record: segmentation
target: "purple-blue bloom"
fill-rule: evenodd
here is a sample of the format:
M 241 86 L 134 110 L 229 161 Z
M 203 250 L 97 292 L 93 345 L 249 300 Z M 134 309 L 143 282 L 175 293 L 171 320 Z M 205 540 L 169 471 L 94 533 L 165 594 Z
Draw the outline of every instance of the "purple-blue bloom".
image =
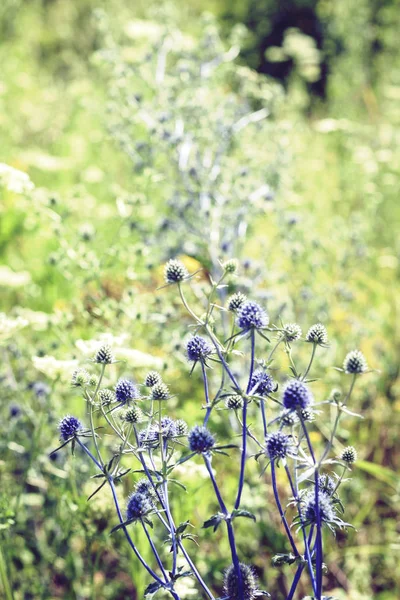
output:
M 81 424 L 80 420 L 75 417 L 70 415 L 67 415 L 60 420 L 59 426 L 60 436 L 62 440 L 66 441 L 76 436 L 83 428 L 82 424 Z
M 283 403 L 285 408 L 290 410 L 303 409 L 310 405 L 312 401 L 312 395 L 309 389 L 305 384 L 298 380 L 291 380 L 286 386 L 283 393 Z
M 215 444 L 215 439 L 209 430 L 205 426 L 197 425 L 190 431 L 188 437 L 189 445 L 191 452 L 203 453 L 207 452 L 212 449 Z
M 257 303 L 253 301 L 247 301 L 239 308 L 236 322 L 238 326 L 241 330 L 260 329 L 267 327 L 269 322 L 269 318 L 267 312 Z

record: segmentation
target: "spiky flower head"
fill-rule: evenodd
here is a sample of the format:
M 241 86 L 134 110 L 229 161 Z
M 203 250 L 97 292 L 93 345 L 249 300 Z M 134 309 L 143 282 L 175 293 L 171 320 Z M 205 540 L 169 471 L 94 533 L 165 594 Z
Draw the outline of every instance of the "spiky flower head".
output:
M 306 341 L 312 343 L 323 346 L 328 344 L 328 335 L 325 326 L 320 323 L 318 323 L 311 326 L 308 331 L 306 337 Z
M 333 401 L 337 403 L 339 402 L 342 396 L 342 393 L 340 389 L 334 388 L 331 392 L 329 396 L 329 400 Z
M 357 458 L 357 452 L 355 448 L 351 446 L 350 446 L 348 447 L 347 447 L 341 452 L 340 459 L 347 464 L 350 465 L 356 462 Z
M 123 404 L 128 403 L 132 400 L 138 399 L 140 396 L 138 389 L 132 380 L 124 379 L 120 379 L 117 383 L 115 387 L 115 393 L 116 399 L 119 403 Z
M 89 380 L 90 376 L 86 369 L 78 369 L 73 372 L 71 379 L 71 384 L 75 387 L 83 387 L 89 384 Z
M 310 391 L 306 385 L 302 382 L 298 380 L 290 380 L 286 386 L 283 393 L 283 403 L 285 408 L 290 410 L 303 409 L 308 407 L 312 401 L 312 395 Z
M 360 350 L 354 350 L 349 352 L 345 358 L 343 365 L 343 369 L 344 369 L 346 373 L 353 374 L 360 374 L 365 372 L 368 368 L 366 359 Z
M 258 587 L 256 578 L 252 568 L 243 563 L 239 563 L 242 586 L 242 594 L 240 588 L 240 584 L 237 572 L 233 564 L 226 570 L 224 577 L 224 595 L 230 600 L 253 600 L 257 597 Z
M 89 386 L 94 387 L 96 387 L 97 386 L 99 381 L 99 377 L 95 374 L 90 374 L 88 382 Z
M 127 520 L 138 520 L 142 518 L 148 514 L 152 509 L 152 504 L 148 496 L 139 492 L 135 492 L 130 495 L 127 505 L 126 514 Z
M 280 421 L 282 425 L 290 427 L 291 426 L 295 425 L 298 421 L 299 420 L 297 415 L 294 411 L 286 409 L 281 412 L 280 417 Z
M 292 438 L 280 431 L 279 431 L 268 434 L 266 437 L 266 451 L 268 455 L 271 460 L 275 459 L 284 458 L 289 454 L 293 454 L 295 452 L 295 448 L 292 441 Z
M 302 511 L 305 521 L 315 524 L 317 520 L 316 509 L 316 500 L 314 490 L 313 490 L 304 495 Z M 333 505 L 328 495 L 319 491 L 318 494 L 318 500 L 320 519 L 327 522 L 333 521 L 335 517 L 335 513 Z
M 302 332 L 301 328 L 298 324 L 294 323 L 288 323 L 283 326 L 284 332 L 283 330 L 283 335 L 286 341 L 289 342 L 293 342 L 301 338 Z
M 83 428 L 82 424 L 79 419 L 71 415 L 67 415 L 61 419 L 58 427 L 60 432 L 61 439 L 65 441 L 70 439 L 76 437 Z
M 136 405 L 132 405 L 127 409 L 123 413 L 121 418 L 126 422 L 131 424 L 139 422 L 142 418 L 142 413 L 141 409 L 137 406 Z
M 161 382 L 156 384 L 151 388 L 151 398 L 154 400 L 168 400 L 170 396 L 169 388 L 168 387 L 165 383 Z
M 176 431 L 176 435 L 179 436 L 186 436 L 188 432 L 188 426 L 186 422 L 182 419 L 179 419 L 175 421 Z
M 267 312 L 257 303 L 253 301 L 246 301 L 240 308 L 238 311 L 236 322 L 238 326 L 241 330 L 262 329 L 268 327 L 269 319 Z
M 232 410 L 237 410 L 242 408 L 244 403 L 242 395 L 236 394 L 235 395 L 231 395 L 226 398 L 225 403 L 226 408 Z
M 214 447 L 215 443 L 215 439 L 209 430 L 205 426 L 197 425 L 189 432 L 188 438 L 190 450 L 197 453 L 205 453 L 210 451 Z
M 165 279 L 167 283 L 177 283 L 182 281 L 189 277 L 189 274 L 186 268 L 181 261 L 174 259 L 170 259 L 166 264 L 164 269 L 164 273 Z
M 238 263 L 237 259 L 229 259 L 222 264 L 222 268 L 224 269 L 225 273 L 232 274 L 236 273 L 236 272 L 238 268 Z
M 313 422 L 315 419 L 315 412 L 309 407 L 307 407 L 300 410 L 300 412 L 301 418 L 306 422 Z
M 275 383 L 272 377 L 263 369 L 256 369 L 251 377 L 250 386 L 250 390 L 255 394 L 259 395 L 264 396 L 268 394 L 273 391 L 275 387 Z
M 336 486 L 335 482 L 332 477 L 326 474 L 321 474 L 318 479 L 318 483 L 319 491 L 328 495 L 328 496 L 332 495 L 334 491 Z
M 154 428 L 150 428 L 150 429 L 146 427 L 139 432 L 138 436 L 139 446 L 148 446 L 155 447 L 159 442 L 159 432 Z
M 239 291 L 233 294 L 232 294 L 228 300 L 228 309 L 229 311 L 236 312 L 245 304 L 247 300 L 247 296 L 241 292 Z
M 115 401 L 115 393 L 111 390 L 104 388 L 99 390 L 98 395 L 100 401 L 102 405 L 108 405 Z
M 213 348 L 209 342 L 204 338 L 200 336 L 196 335 L 191 337 L 188 341 L 186 345 L 186 350 L 187 356 L 189 361 L 195 362 L 199 361 L 204 362 L 209 355 L 213 353 Z
M 115 359 L 111 349 L 109 345 L 105 344 L 98 349 L 98 350 L 93 361 L 100 364 L 110 364 L 116 361 L 115 360 Z
M 153 387 L 153 386 L 162 382 L 162 378 L 160 374 L 156 371 L 150 371 L 146 376 L 144 382 L 145 386 L 148 387 Z
M 154 500 L 156 496 L 156 494 L 154 488 L 148 479 L 144 478 L 141 478 L 135 485 L 134 490 L 135 492 L 146 496 L 150 498 L 150 500 Z
M 167 416 L 166 416 L 161 419 L 161 434 L 164 439 L 170 439 L 176 437 L 177 434 L 176 423 L 173 419 Z

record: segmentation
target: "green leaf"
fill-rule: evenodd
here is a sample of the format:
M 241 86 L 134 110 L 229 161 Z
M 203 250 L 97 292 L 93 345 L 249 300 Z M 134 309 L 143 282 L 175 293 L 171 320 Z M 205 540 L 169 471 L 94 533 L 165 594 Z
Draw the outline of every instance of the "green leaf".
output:
M 213 528 L 214 532 L 216 531 L 224 518 L 224 517 L 221 513 L 214 515 L 211 518 L 204 522 L 203 527 L 204 528 L 214 527 Z
M 256 518 L 254 514 L 249 511 L 241 509 L 236 509 L 232 511 L 232 520 L 238 517 L 250 518 L 251 519 L 255 521 L 256 521 Z

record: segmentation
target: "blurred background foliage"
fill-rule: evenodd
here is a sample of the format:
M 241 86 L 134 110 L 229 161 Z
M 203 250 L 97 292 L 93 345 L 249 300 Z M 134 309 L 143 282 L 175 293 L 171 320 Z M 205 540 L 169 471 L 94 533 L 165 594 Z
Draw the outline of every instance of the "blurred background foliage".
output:
M 87 504 L 89 468 L 81 457 L 47 456 L 57 442 L 56 423 L 65 412 L 84 412 L 68 381 L 75 364 L 89 358 L 94 340 L 109 339 L 124 362 L 117 370 L 141 380 L 148 367 L 164 369 L 190 424 L 200 417 L 201 387 L 196 375 L 189 382 L 182 344 L 187 325 L 172 291 L 154 292 L 162 282 L 162 262 L 178 254 L 192 271 L 204 267 L 194 290 L 200 299 L 204 282 L 218 267 L 218 260 L 237 255 L 241 265 L 239 277 L 231 285 L 265 302 L 273 315 L 297 321 L 305 328 L 318 320 L 327 325 L 332 343 L 318 364 L 325 377 L 319 393 L 328 394 L 338 377 L 327 365 L 339 365 L 347 351 L 359 346 L 378 373 L 363 378 L 356 402 L 365 420 L 341 425 L 339 440 L 356 444 L 361 460 L 347 493 L 348 518 L 359 531 L 329 541 L 327 588 L 339 598 L 391 600 L 400 596 L 398 524 L 400 458 L 396 448 L 400 418 L 398 363 L 400 123 L 400 58 L 397 41 L 400 13 L 396 0 L 232 1 L 216 0 L 162 3 L 89 0 L 3 0 L 0 7 L 0 162 L 27 173 L 34 185 L 2 166 L 0 173 L 1 412 L 0 429 L 0 577 L 5 598 L 140 598 L 147 581 L 126 548 L 108 534 L 115 520 L 106 494 Z M 270 503 L 268 481 L 260 483 L 255 467 L 248 480 L 261 494 L 246 493 L 263 525 L 238 532 L 244 558 L 254 563 L 265 585 L 278 600 L 287 586 L 286 574 L 271 569 L 270 557 L 282 549 L 283 537 Z M 194 513 L 197 528 L 215 506 L 201 469 L 183 474 L 194 494 L 175 494 L 176 518 L 183 521 Z M 226 543 L 200 531 L 202 543 L 197 552 L 201 567 L 218 590 L 226 563 Z M 234 475 L 226 465 L 226 493 L 232 488 Z M 217 415 L 214 426 L 223 433 L 226 423 Z M 323 424 L 314 431 L 316 441 L 324 436 Z

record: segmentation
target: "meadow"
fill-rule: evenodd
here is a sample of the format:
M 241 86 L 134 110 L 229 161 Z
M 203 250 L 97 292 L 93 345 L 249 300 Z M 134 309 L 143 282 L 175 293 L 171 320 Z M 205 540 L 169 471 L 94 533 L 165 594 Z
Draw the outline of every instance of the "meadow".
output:
M 176 466 L 169 502 L 177 524 L 191 520 L 184 532 L 198 537 L 185 543 L 212 593 L 208 595 L 193 575 L 176 580 L 177 598 L 256 598 L 256 592 L 234 596 L 226 582 L 232 547 L 224 526 L 202 528 L 204 522 L 222 511 L 209 476 L 214 466 L 223 498 L 235 499 L 242 456 L 247 461 L 242 493 L 247 518 L 234 519 L 236 542 L 243 561 L 256 572 L 260 588 L 277 600 L 289 597 L 296 564 L 275 557 L 292 552 L 275 500 L 274 482 L 283 503 L 292 495 L 282 460 L 275 473 L 267 465 L 271 450 L 256 462 L 257 440 L 263 440 L 261 410 L 269 393 L 279 401 L 290 377 L 303 378 L 319 404 L 309 428 L 309 440 L 320 456 L 327 441 L 333 458 L 352 445 L 359 455 L 339 493 L 350 528 L 323 532 L 324 553 L 323 594 L 313 591 L 313 570 L 307 564 L 293 597 L 363 600 L 394 600 L 400 596 L 398 437 L 400 418 L 398 353 L 400 128 L 397 32 L 399 13 L 396 2 L 287 2 L 286 10 L 311 10 L 323 33 L 317 41 L 302 20 L 291 20 L 279 39 L 279 3 L 269 0 L 260 15 L 258 2 L 157 3 L 81 0 L 6 0 L 0 9 L 0 345 L 0 597 L 7 599 L 117 599 L 172 596 L 167 587 L 148 590 L 152 579 L 122 535 L 129 529 L 145 563 L 158 573 L 157 556 L 147 542 L 146 521 L 111 532 L 119 524 L 110 490 L 106 485 L 88 501 L 101 482 L 83 446 L 94 454 L 97 430 L 101 454 L 116 457 L 110 467 L 123 508 L 144 464 L 132 437 L 137 417 L 123 410 L 138 398 L 117 382 L 134 380 L 150 430 L 161 416 L 185 420 L 189 432 L 206 417 L 218 445 L 233 445 L 208 468 L 208 455 L 174 430 L 171 456 L 187 455 L 189 448 L 199 455 Z M 227 305 L 238 291 L 268 311 L 269 321 L 249 326 Z M 248 379 L 249 404 L 249 449 L 244 453 L 243 399 L 228 407 L 233 382 Z M 338 371 L 349 352 L 359 349 L 369 364 L 348 396 L 349 375 Z M 93 439 L 63 436 L 58 423 L 66 415 L 76 415 Z M 250 384 L 255 367 L 269 373 L 279 385 L 260 398 Z M 153 370 L 169 385 L 163 409 L 152 387 L 143 384 Z M 98 396 L 102 384 L 121 404 L 110 418 Z M 174 557 L 158 525 L 152 534 L 163 562 Z M 327 329 L 328 343 L 307 341 L 308 329 L 319 322 Z M 167 519 L 167 531 L 172 529 L 164 490 L 163 510 L 148 509 L 152 520 Z M 192 355 L 187 345 L 193 334 L 203 336 L 216 347 L 202 346 Z M 346 398 L 344 414 L 331 439 L 331 425 L 336 419 L 337 398 Z M 290 431 L 303 444 L 303 416 L 298 413 Z M 210 407 L 204 396 L 205 372 L 216 404 Z M 164 269 L 170 259 L 178 260 L 178 280 Z M 108 347 L 115 362 L 95 359 L 101 347 Z M 286 324 L 300 325 L 301 339 L 290 338 Z M 271 399 L 265 403 L 269 420 L 280 414 Z M 314 348 L 309 381 L 302 375 Z M 280 78 L 267 74 L 280 66 L 288 66 Z M 259 41 L 270 34 L 273 40 L 265 50 Z M 256 362 L 249 352 L 256 331 L 256 340 Z M 292 520 L 296 511 L 292 503 L 286 515 Z M 68 446 L 52 453 L 65 440 Z

